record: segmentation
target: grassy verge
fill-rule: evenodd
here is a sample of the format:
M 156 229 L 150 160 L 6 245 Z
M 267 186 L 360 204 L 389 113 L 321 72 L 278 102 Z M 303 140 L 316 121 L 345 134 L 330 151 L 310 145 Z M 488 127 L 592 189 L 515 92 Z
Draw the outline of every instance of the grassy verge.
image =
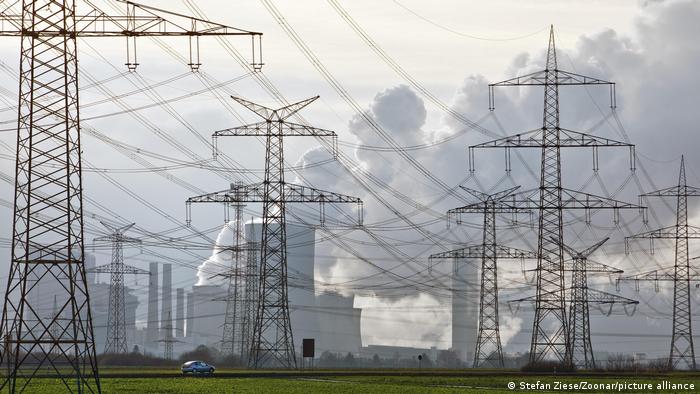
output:
M 595 393 L 601 392 L 644 393 L 652 392 L 665 393 L 695 392 L 700 390 L 700 373 L 675 373 L 659 375 L 618 376 L 587 374 L 560 376 L 509 374 L 497 373 L 491 374 L 474 371 L 450 371 L 446 374 L 434 375 L 427 371 L 415 371 L 402 375 L 382 375 L 380 371 L 357 371 L 352 375 L 313 374 L 283 375 L 271 373 L 266 377 L 246 377 L 241 369 L 237 374 L 232 373 L 224 377 L 183 377 L 176 374 L 168 377 L 148 376 L 170 370 L 156 369 L 139 370 L 143 375 L 131 377 L 109 377 L 109 372 L 134 372 L 134 369 L 117 368 L 104 371 L 104 377 L 101 381 L 104 393 L 291 393 L 330 393 L 334 394 L 353 393 L 486 393 L 548 392 Z M 36 378 L 25 392 L 38 394 L 62 392 L 61 383 L 54 379 Z M 556 384 L 582 384 L 605 385 L 598 389 L 586 387 L 564 389 Z M 662 386 L 666 382 L 673 384 L 685 384 L 685 388 Z M 515 383 L 515 389 L 508 389 L 511 382 Z M 398 371 L 384 371 L 388 374 Z M 631 383 L 638 384 L 635 388 Z

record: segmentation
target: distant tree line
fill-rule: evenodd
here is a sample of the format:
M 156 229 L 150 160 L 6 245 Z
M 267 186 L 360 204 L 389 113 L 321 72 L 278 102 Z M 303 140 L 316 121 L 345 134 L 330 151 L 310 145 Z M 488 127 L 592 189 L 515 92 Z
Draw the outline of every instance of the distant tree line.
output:
M 409 357 L 402 356 L 397 353 L 392 357 L 380 357 L 377 353 L 370 357 L 361 357 L 351 353 L 339 353 L 324 351 L 313 363 L 313 368 L 325 368 L 336 369 L 340 368 L 387 369 L 399 368 L 404 369 L 426 368 L 457 369 L 471 367 L 471 360 L 466 363 L 458 357 L 456 352 L 449 350 L 439 350 L 434 360 L 426 353 L 422 353 Z M 196 360 L 202 360 L 220 367 L 235 368 L 246 368 L 246 363 L 237 355 L 224 356 L 218 349 L 199 344 L 195 349 L 181 354 L 177 359 L 168 360 L 158 355 L 142 351 L 135 345 L 131 352 L 126 354 L 98 354 L 98 364 L 108 366 L 160 366 L 169 367 L 178 366 L 185 361 Z M 668 370 L 667 359 L 655 359 L 647 361 L 638 361 L 630 354 L 610 354 L 607 359 L 598 361 L 596 371 L 613 372 L 663 372 Z M 519 369 L 529 372 L 574 372 L 575 368 L 567 368 L 556 362 L 542 362 L 534 364 L 529 363 L 529 352 L 513 356 L 504 357 L 505 368 Z M 307 360 L 303 365 L 308 368 L 310 364 Z

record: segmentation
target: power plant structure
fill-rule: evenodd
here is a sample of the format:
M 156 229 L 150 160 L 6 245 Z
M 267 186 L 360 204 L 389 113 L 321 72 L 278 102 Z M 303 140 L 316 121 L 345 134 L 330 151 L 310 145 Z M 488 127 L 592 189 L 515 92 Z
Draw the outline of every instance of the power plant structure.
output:
M 168 334 L 167 331 L 171 331 L 173 330 L 172 317 L 172 264 L 167 263 L 162 265 L 162 276 L 161 299 L 160 330 L 160 335 L 161 339 L 166 338 L 172 338 L 172 332 Z
M 348 353 L 357 354 L 362 347 L 361 326 L 361 309 L 354 307 L 354 297 L 315 289 L 315 232 L 312 227 L 287 221 L 287 235 L 293 241 L 287 254 L 287 260 L 290 283 L 288 295 L 291 321 L 290 325 L 293 337 L 302 338 L 315 338 L 316 348 L 319 353 L 326 351 L 344 354 Z M 226 303 L 220 301 L 228 298 L 228 279 L 221 284 L 194 285 L 188 299 L 196 308 L 188 309 L 187 316 L 188 328 L 191 320 L 195 322 L 192 330 L 187 329 L 187 336 L 180 341 L 191 346 L 201 344 L 221 348 L 222 332 L 227 314 Z M 243 225 L 243 238 L 255 244 L 262 234 L 261 219 L 252 219 Z M 237 310 L 236 319 L 244 319 L 250 312 L 257 313 L 257 309 L 249 310 Z M 257 266 L 250 263 L 250 259 L 259 255 L 252 253 L 248 255 L 246 266 Z M 251 341 L 252 329 L 248 333 L 245 337 L 246 341 Z M 240 355 L 238 347 L 234 347 L 234 355 Z M 254 302 L 244 304 L 253 306 Z M 251 283 L 255 285 L 256 281 L 244 282 Z M 243 293 L 248 293 L 247 286 Z M 327 318 L 331 312 L 332 319 Z
M 158 284 L 158 262 L 149 262 L 149 269 L 148 293 L 147 306 L 147 313 L 145 345 L 152 348 L 156 346 L 156 342 L 159 338 L 159 334 L 158 325 L 159 325 L 158 312 L 159 289 Z

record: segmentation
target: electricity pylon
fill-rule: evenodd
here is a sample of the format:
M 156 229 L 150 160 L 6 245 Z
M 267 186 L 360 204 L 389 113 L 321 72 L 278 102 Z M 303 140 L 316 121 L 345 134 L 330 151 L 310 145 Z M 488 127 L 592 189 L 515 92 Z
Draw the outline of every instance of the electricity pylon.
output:
M 562 246 L 573 259 L 565 261 L 565 270 L 572 272 L 571 277 L 572 284 L 569 289 L 569 335 L 571 339 L 572 355 L 572 362 L 577 368 L 596 369 L 595 359 L 593 354 L 590 330 L 590 318 L 589 307 L 593 299 L 597 300 L 596 305 L 606 305 L 610 308 L 608 314 L 612 312 L 612 308 L 615 304 L 628 305 L 638 305 L 636 301 L 597 290 L 588 287 L 588 278 L 591 274 L 596 275 L 616 275 L 623 274 L 623 270 L 591 260 L 589 256 L 609 238 L 605 239 L 583 251 L 579 252 L 565 245 Z
M 677 201 L 676 220 L 676 225 L 638 234 L 626 238 L 626 243 L 631 239 L 649 239 L 653 247 L 653 239 L 675 239 L 675 260 L 672 276 L 668 270 L 661 269 L 620 279 L 638 281 L 643 280 L 656 282 L 670 280 L 674 285 L 673 326 L 672 337 L 668 365 L 669 369 L 676 369 L 684 362 L 686 367 L 692 370 L 696 370 L 696 364 L 692 332 L 692 318 L 690 296 L 690 280 L 697 280 L 697 271 L 691 268 L 688 247 L 689 239 L 700 239 L 700 227 L 688 225 L 688 197 L 700 197 L 700 188 L 687 185 L 684 160 L 682 155 L 678 181 L 679 185 L 643 194 L 641 197 L 675 197 Z
M 222 352 L 224 355 L 231 356 L 237 352 L 243 354 L 242 340 L 244 332 L 242 313 L 245 310 L 242 280 L 244 276 L 243 259 L 244 235 L 242 219 L 242 210 L 244 205 L 240 203 L 233 204 L 235 215 L 233 233 L 233 243 L 231 249 L 232 256 L 226 300 L 226 311 L 222 336 Z
M 324 203 L 357 203 L 361 225 L 362 203 L 358 198 L 285 182 L 283 141 L 285 137 L 300 136 L 330 137 L 337 138 L 335 132 L 291 122 L 286 120 L 319 97 L 315 96 L 277 109 L 268 108 L 237 97 L 231 97 L 236 101 L 264 119 L 262 122 L 221 130 L 214 133 L 213 138 L 232 136 L 255 136 L 265 138 L 266 145 L 264 182 L 242 186 L 231 185 L 231 189 L 188 199 L 187 203 L 211 201 L 228 202 L 242 202 L 238 196 L 243 196 L 243 202 L 263 202 L 262 238 L 260 244 L 260 258 L 259 295 L 249 365 L 254 368 L 269 366 L 288 368 L 296 368 L 296 357 L 289 316 L 287 276 L 286 206 L 287 202 L 319 203 L 321 207 L 321 223 L 324 221 Z
M 232 247 L 220 248 L 220 252 L 231 252 L 231 265 L 228 271 L 214 275 L 228 279 L 228 287 L 226 296 L 214 299 L 218 301 L 226 301 L 226 306 L 221 345 L 221 351 L 225 356 L 242 355 L 247 352 L 245 334 L 245 314 L 248 309 L 245 288 L 250 285 L 246 279 L 245 255 L 251 251 L 245 241 L 242 216 L 244 206 L 241 195 L 235 197 L 236 202 L 225 203 L 224 218 L 225 225 L 230 226 L 229 215 L 229 207 L 234 209 L 234 219 L 232 228 L 233 238 Z M 241 183 L 237 183 L 238 188 L 243 185 Z M 188 225 L 190 219 L 188 215 Z
M 7 362 L 8 372 L 0 387 L 12 392 L 25 390 L 39 370 L 57 377 L 66 389 L 79 392 L 101 392 L 94 345 L 94 336 L 84 262 L 81 154 L 78 97 L 78 38 L 101 37 L 126 37 L 128 45 L 127 67 L 132 70 L 136 65 L 136 37 L 177 36 L 188 37 L 190 41 L 190 66 L 194 71 L 199 65 L 199 36 L 241 35 L 257 37 L 259 47 L 261 33 L 247 31 L 130 2 L 120 1 L 127 8 L 123 15 L 109 15 L 85 2 L 89 8 L 82 15 L 76 12 L 75 0 L 23 0 L 17 3 L 22 10 L 13 15 L 13 6 L 6 7 L 0 15 L 0 36 L 20 37 L 19 98 L 12 253 L 0 331 L 7 342 L 0 357 L 0 364 Z M 67 318 L 59 337 L 54 337 L 46 320 L 31 301 L 46 285 L 60 288 L 58 311 Z M 258 69 L 261 63 L 254 60 L 253 68 Z
M 596 365 L 591 340 L 590 324 L 589 303 L 605 304 L 611 307 L 615 304 L 630 305 L 637 305 L 639 302 L 612 294 L 588 288 L 588 273 L 620 274 L 624 271 L 589 260 L 590 256 L 610 238 L 606 238 L 582 251 L 578 251 L 566 245 L 561 245 L 572 258 L 571 266 L 572 278 L 570 293 L 569 316 L 569 334 L 571 342 L 572 362 L 577 368 L 595 369 Z
M 534 364 L 546 360 L 551 360 L 567 366 L 571 363 L 564 290 L 563 249 L 563 221 L 562 214 L 566 204 L 562 197 L 561 161 L 560 148 L 579 147 L 592 148 L 594 153 L 593 170 L 598 170 L 597 151 L 598 147 L 630 147 L 630 167 L 634 168 L 633 145 L 566 129 L 560 127 L 559 100 L 559 86 L 610 85 L 611 108 L 615 106 L 614 83 L 565 71 L 558 69 L 553 26 L 550 30 L 545 70 L 536 72 L 489 85 L 489 109 L 494 110 L 494 88 L 504 86 L 544 86 L 544 107 L 542 128 L 476 145 L 469 147 L 469 167 L 472 172 L 474 168 L 473 152 L 477 148 L 506 148 L 506 171 L 510 171 L 510 148 L 541 148 L 539 201 L 537 282 L 537 298 L 530 351 L 530 363 Z M 552 242 L 552 237 L 559 242 Z
M 465 213 L 483 213 L 483 239 L 482 244 L 447 252 L 432 254 L 428 259 L 440 259 L 449 258 L 453 259 L 476 258 L 481 258 L 481 279 L 479 317 L 479 325 L 473 364 L 473 368 L 488 367 L 503 368 L 504 364 L 499 325 L 498 279 L 497 258 L 506 258 L 533 259 L 537 257 L 534 252 L 498 245 L 496 241 L 496 213 L 506 213 L 531 212 L 528 208 L 519 207 L 515 200 L 507 201 L 519 187 L 511 188 L 489 195 L 472 189 L 461 187 L 466 191 L 480 201 L 463 207 L 448 210 L 448 217 Z M 458 264 L 456 259 L 453 264 Z
M 577 314 L 569 324 L 577 324 L 570 334 L 572 337 L 572 365 L 588 369 L 592 369 L 596 367 L 595 360 L 593 356 L 592 343 L 590 337 L 590 330 L 589 307 L 591 304 L 598 305 L 603 305 L 609 308 L 608 312 L 603 312 L 609 316 L 612 312 L 612 308 L 616 305 L 622 305 L 626 314 L 630 316 L 633 315 L 639 302 L 631 299 L 606 292 L 586 287 L 585 291 L 573 287 L 565 289 L 572 294 L 578 293 L 575 306 L 573 299 L 570 303 L 570 308 L 578 307 L 580 314 Z M 509 306 L 513 304 L 529 303 L 536 304 L 536 297 L 532 296 L 508 301 Z M 634 308 L 632 312 L 628 312 L 627 308 L 631 304 Z
M 164 343 L 164 359 L 169 360 L 173 360 L 174 347 L 174 343 L 183 342 L 173 338 L 172 331 L 173 331 L 172 322 L 171 312 L 168 312 L 167 321 L 165 328 L 164 337 L 156 342 Z
M 112 249 L 112 256 L 111 263 L 96 267 L 89 272 L 110 274 L 109 301 L 107 327 L 108 331 L 104 350 L 104 354 L 127 354 L 129 351 L 127 343 L 124 274 L 151 274 L 148 271 L 124 264 L 123 251 L 124 244 L 141 244 L 141 240 L 125 236 L 125 232 L 135 225 L 135 222 L 118 228 L 106 223 L 100 222 L 112 232 L 108 235 L 95 238 L 94 241 L 111 243 Z

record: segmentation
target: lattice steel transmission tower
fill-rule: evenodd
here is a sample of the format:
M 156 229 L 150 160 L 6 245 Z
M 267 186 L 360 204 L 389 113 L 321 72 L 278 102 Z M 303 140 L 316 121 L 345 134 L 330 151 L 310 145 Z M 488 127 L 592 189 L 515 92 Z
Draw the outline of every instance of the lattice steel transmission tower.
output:
M 678 181 L 679 185 L 643 194 L 639 197 L 675 197 L 677 202 L 676 225 L 638 234 L 626 238 L 626 243 L 631 239 L 649 239 L 653 249 L 653 239 L 670 239 L 675 240 L 675 261 L 672 275 L 667 268 L 619 279 L 623 280 L 633 280 L 637 282 L 641 280 L 654 281 L 658 285 L 658 281 L 672 281 L 674 285 L 673 326 L 671 345 L 668 363 L 669 368 L 675 369 L 684 363 L 686 367 L 692 370 L 696 370 L 696 364 L 692 331 L 692 318 L 690 296 L 690 280 L 698 280 L 698 273 L 695 267 L 691 269 L 688 246 L 689 239 L 700 239 L 700 227 L 693 226 L 688 224 L 688 197 L 700 197 L 700 188 L 687 185 L 684 158 L 682 156 Z
M 572 350 L 572 363 L 577 367 L 587 369 L 595 369 L 596 367 L 591 338 L 590 323 L 590 305 L 597 305 L 605 315 L 610 316 L 615 305 L 622 305 L 625 313 L 630 316 L 635 313 L 638 301 L 588 287 L 584 289 L 579 286 L 572 287 L 566 289 L 571 295 L 569 313 L 576 316 L 569 316 L 569 326 Z M 587 262 L 586 273 L 598 272 L 608 274 L 620 271 L 598 263 Z M 508 305 L 525 303 L 536 304 L 536 297 L 532 296 L 508 301 Z M 567 271 L 573 271 L 576 264 L 572 263 Z M 603 306 L 608 306 L 608 312 L 603 311 Z M 634 307 L 631 312 L 627 309 L 630 305 Z
M 101 392 L 95 355 L 92 321 L 84 262 L 81 156 L 79 114 L 78 63 L 77 39 L 93 37 L 126 37 L 128 45 L 127 66 L 132 70 L 137 66 L 135 44 L 137 37 L 176 36 L 188 37 L 190 42 L 190 66 L 195 71 L 199 66 L 199 37 L 214 35 L 244 35 L 259 39 L 261 33 L 238 29 L 130 2 L 120 1 L 127 9 L 123 15 L 109 15 L 93 7 L 86 1 L 85 13 L 77 13 L 75 0 L 23 0 L 7 7 L 0 14 L 0 35 L 21 37 L 18 124 L 12 251 L 11 263 L 0 331 L 8 342 L 3 348 L 0 363 L 8 363 L 8 373 L 0 388 L 8 387 L 9 391 L 24 390 L 40 368 L 45 375 L 47 367 L 69 390 Z M 59 296 L 59 311 L 69 316 L 61 330 L 61 337 L 54 337 L 47 323 L 31 304 L 32 294 L 52 283 L 64 290 Z M 258 69 L 262 62 L 254 60 L 253 68 Z M 14 4 L 22 8 L 16 12 Z
M 135 222 L 118 228 L 101 221 L 105 227 L 111 231 L 109 235 L 95 238 L 94 241 L 101 242 L 109 242 L 112 247 L 112 256 L 111 263 L 94 268 L 88 272 L 110 274 L 109 300 L 107 330 L 107 337 L 103 353 L 125 354 L 129 352 L 127 342 L 124 274 L 151 274 L 148 271 L 124 264 L 123 249 L 124 244 L 141 244 L 141 240 L 126 236 L 125 232 L 135 225 Z
M 588 258 L 610 238 L 606 238 L 580 252 L 566 245 L 561 245 L 572 258 L 571 265 L 564 269 L 572 272 L 569 307 L 569 334 L 571 343 L 572 361 L 577 368 L 595 369 L 596 365 L 591 340 L 589 304 L 608 305 L 611 309 L 614 304 L 623 305 L 637 305 L 638 301 L 629 299 L 605 292 L 588 288 L 588 277 L 589 273 L 604 274 L 620 274 L 624 271 L 606 265 L 592 261 Z
M 610 85 L 611 108 L 615 106 L 614 83 L 565 71 L 558 69 L 553 27 L 550 31 L 545 70 L 518 77 L 489 85 L 489 108 L 494 109 L 494 88 L 504 86 L 544 86 L 544 107 L 542 128 L 476 145 L 469 147 L 469 167 L 472 172 L 474 168 L 474 149 L 479 148 L 506 148 L 506 170 L 510 172 L 510 148 L 541 148 L 540 178 L 538 207 L 539 213 L 538 236 L 537 299 L 530 352 L 530 363 L 551 360 L 566 365 L 571 363 L 565 304 L 563 258 L 563 226 L 562 214 L 567 205 L 562 196 L 561 161 L 560 148 L 579 147 L 593 148 L 594 154 L 593 171 L 598 169 L 597 151 L 598 147 L 630 147 L 630 168 L 634 168 L 633 145 L 570 130 L 560 127 L 559 110 L 559 86 L 600 85 Z M 560 243 L 552 242 L 552 238 Z
M 164 343 L 164 359 L 169 360 L 173 360 L 174 348 L 174 343 L 182 342 L 172 337 L 174 336 L 172 335 L 173 329 L 171 312 L 168 312 L 167 321 L 164 332 L 164 337 L 156 342 Z
M 232 257 L 230 271 L 227 275 L 229 280 L 226 301 L 226 311 L 222 336 L 222 353 L 226 355 L 243 354 L 244 350 L 244 338 L 243 316 L 242 314 L 245 309 L 245 303 L 243 287 L 244 272 L 244 258 L 243 251 L 245 240 L 242 219 L 242 210 L 244 205 L 240 203 L 233 204 L 235 215 L 233 233 L 233 243 L 231 249 Z
M 231 247 L 220 247 L 220 253 L 231 252 L 231 268 L 225 272 L 214 275 L 221 276 L 228 279 L 227 295 L 215 300 L 220 301 L 226 301 L 226 306 L 222 335 L 221 348 L 222 355 L 231 356 L 237 354 L 242 356 L 247 353 L 246 346 L 246 313 L 249 308 L 246 289 L 252 285 L 249 280 L 247 264 L 251 261 L 245 257 L 250 251 L 250 245 L 246 243 L 244 232 L 243 213 L 243 195 L 234 195 L 233 202 L 224 202 L 224 223 L 232 228 L 233 237 Z M 243 183 L 235 183 L 236 187 L 231 187 L 235 194 L 242 190 Z M 234 209 L 234 220 L 229 222 L 229 207 Z M 188 213 L 187 223 L 189 224 L 191 219 Z
M 285 137 L 300 136 L 330 137 L 337 138 L 335 132 L 306 125 L 289 122 L 287 119 L 318 98 L 317 96 L 276 109 L 268 108 L 237 97 L 231 97 L 236 101 L 264 119 L 262 122 L 221 130 L 214 133 L 213 138 L 232 136 L 258 136 L 266 140 L 265 174 L 263 183 L 241 186 L 231 185 L 231 189 L 187 199 L 187 204 L 212 201 L 225 202 L 259 202 L 263 203 L 262 238 L 260 244 L 259 293 L 249 365 L 254 368 L 269 366 L 288 368 L 296 368 L 296 359 L 289 316 L 287 284 L 286 204 L 291 202 L 308 203 L 319 203 L 321 207 L 321 221 L 324 221 L 324 203 L 354 203 L 358 205 L 358 221 L 361 226 L 362 202 L 358 198 L 285 182 L 283 141 Z
M 479 202 L 462 207 L 448 210 L 448 217 L 468 213 L 483 213 L 483 239 L 482 244 L 441 253 L 432 254 L 428 259 L 454 259 L 481 258 L 481 277 L 478 332 L 473 363 L 474 368 L 488 367 L 495 368 L 504 368 L 504 363 L 500 334 L 499 319 L 498 281 L 497 258 L 516 259 L 536 259 L 536 252 L 529 251 L 498 245 L 496 239 L 496 214 L 527 212 L 532 212 L 527 208 L 520 207 L 514 198 L 513 194 L 519 187 L 510 188 L 490 195 L 471 189 L 463 187 L 461 188 L 476 198 Z M 454 264 L 459 262 L 455 259 Z

